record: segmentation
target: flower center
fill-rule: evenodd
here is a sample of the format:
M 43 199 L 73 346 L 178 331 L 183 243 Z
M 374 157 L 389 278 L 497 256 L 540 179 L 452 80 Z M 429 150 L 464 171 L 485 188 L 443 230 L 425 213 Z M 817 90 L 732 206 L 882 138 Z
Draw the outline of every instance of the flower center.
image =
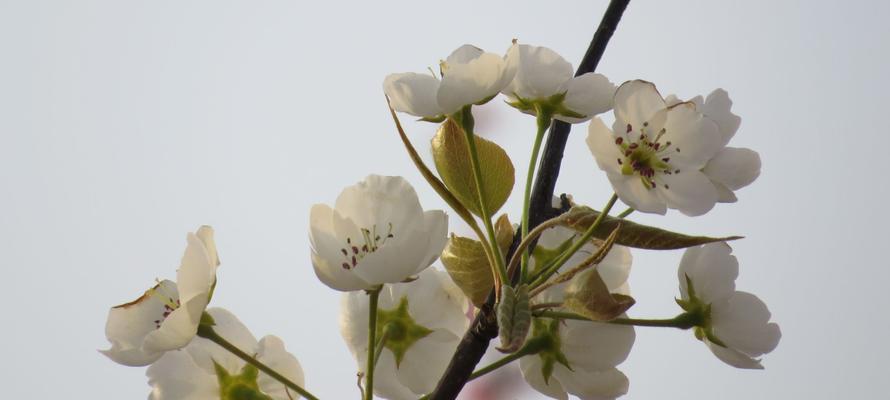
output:
M 385 244 L 387 240 L 394 237 L 392 223 L 389 223 L 387 232 L 385 235 L 377 231 L 376 224 L 370 229 L 365 228 L 361 228 L 362 238 L 362 242 L 353 241 L 351 237 L 347 237 L 346 242 L 346 247 L 341 248 L 341 253 L 346 260 L 340 265 L 345 269 L 349 270 L 356 267 L 361 260 L 367 255 L 375 252 Z
M 156 298 L 162 302 L 163 306 L 163 310 L 160 318 L 153 321 L 157 329 L 159 329 L 161 325 L 171 313 L 180 307 L 180 301 L 177 296 L 165 289 L 163 285 L 158 285 L 149 290 L 149 296 Z
M 620 148 L 623 157 L 616 159 L 621 168 L 622 174 L 639 176 L 643 185 L 649 189 L 653 189 L 660 183 L 665 189 L 669 189 L 668 184 L 660 181 L 660 175 L 668 175 L 681 173 L 679 169 L 675 169 L 669 164 L 671 151 L 680 152 L 680 147 L 672 147 L 670 140 L 663 143 L 659 142 L 667 131 L 663 127 L 653 138 L 648 131 L 648 121 L 640 129 L 639 137 L 634 141 L 630 134 L 634 129 L 632 125 L 628 124 L 624 137 L 616 137 L 615 144 Z

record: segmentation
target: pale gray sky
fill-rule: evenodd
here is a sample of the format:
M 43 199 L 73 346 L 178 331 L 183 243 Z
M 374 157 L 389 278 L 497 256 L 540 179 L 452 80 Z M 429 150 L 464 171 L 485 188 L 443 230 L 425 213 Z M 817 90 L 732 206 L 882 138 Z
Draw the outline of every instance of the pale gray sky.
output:
M 107 346 L 103 333 L 107 307 L 136 297 L 157 278 L 173 277 L 188 232 L 203 223 L 215 226 L 222 263 L 214 304 L 234 311 L 258 336 L 277 333 L 305 366 L 308 388 L 327 399 L 355 398 L 354 364 L 337 331 L 338 294 L 317 282 L 308 259 L 307 220 L 311 203 L 332 202 L 341 189 L 372 173 L 404 175 L 416 185 L 426 208 L 444 207 L 413 170 L 396 137 L 382 97 L 381 81 L 388 72 L 421 71 L 467 41 L 497 53 L 505 50 L 512 39 L 553 48 L 577 64 L 604 10 L 606 1 L 523 2 L 519 1 L 388 2 L 0 0 L 0 265 L 6 284 L 0 295 L 6 307 L 0 346 L 4 396 L 14 398 L 144 399 L 148 389 L 143 369 L 118 366 L 94 351 Z M 890 332 L 886 243 L 888 180 L 884 164 L 890 144 L 886 122 L 890 64 L 890 3 L 882 1 L 677 1 L 633 0 L 599 68 L 615 82 L 638 78 L 654 81 L 663 92 L 688 97 L 722 87 L 728 90 L 743 124 L 732 144 L 757 149 L 763 158 L 763 174 L 754 185 L 739 192 L 740 203 L 721 206 L 700 218 L 637 216 L 640 221 L 690 233 L 746 235 L 733 245 L 742 267 L 738 287 L 766 300 L 785 335 L 777 350 L 764 359 L 765 371 L 740 371 L 720 363 L 688 332 L 640 328 L 632 355 L 621 367 L 631 379 L 629 399 L 671 398 L 700 399 L 880 398 L 885 395 Z M 666 317 L 676 314 L 676 265 L 681 253 L 636 253 L 631 284 L 638 302 L 631 314 L 640 317 Z M 584 145 L 585 125 L 572 134 L 558 188 L 597 208 L 612 192 Z M 508 149 L 522 174 L 534 132 L 533 120 L 492 103 L 479 127 Z M 423 153 L 432 128 L 426 124 L 405 124 Z M 505 208 L 518 218 L 518 195 Z

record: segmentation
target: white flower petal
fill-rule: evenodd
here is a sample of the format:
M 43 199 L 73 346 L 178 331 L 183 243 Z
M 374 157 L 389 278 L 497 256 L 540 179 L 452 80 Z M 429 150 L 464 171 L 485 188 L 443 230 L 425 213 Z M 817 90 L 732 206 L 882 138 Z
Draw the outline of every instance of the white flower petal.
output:
M 717 89 L 708 95 L 703 103 L 698 96 L 699 111 L 712 120 L 718 125 L 722 140 L 722 145 L 725 146 L 734 135 L 740 126 L 741 118 L 731 112 L 732 102 L 729 98 L 728 93 L 722 89 Z
M 696 216 L 704 214 L 711 210 L 717 202 L 717 191 L 707 176 L 697 170 L 686 170 L 678 173 L 660 175 L 661 183 L 654 189 L 665 202 L 669 208 L 676 209 L 689 216 Z
M 431 210 L 424 212 L 424 226 L 423 231 L 431 233 L 427 237 L 428 241 L 427 252 L 427 258 L 418 265 L 413 274 L 418 274 L 438 259 L 446 244 L 448 239 L 448 221 L 447 216 L 444 211 L 438 210 Z
M 544 100 L 554 95 L 565 92 L 567 82 L 572 78 L 573 70 L 571 64 L 550 48 L 526 45 L 516 45 L 511 48 L 508 57 L 516 57 L 517 63 L 517 69 L 514 77 L 510 84 L 502 91 L 509 97 L 517 97 L 528 100 Z
M 532 355 L 520 358 L 520 369 L 523 376 L 527 383 L 535 390 L 547 396 L 555 399 L 564 400 L 568 399 L 567 393 L 558 380 L 552 374 L 549 380 L 545 381 L 542 371 L 543 363 L 540 357 L 536 355 Z M 554 366 L 554 370 L 565 367 L 558 363 Z
M 509 70 L 503 58 L 491 53 L 484 53 L 465 63 L 449 63 L 443 73 L 443 77 L 437 95 L 437 101 L 444 114 L 452 114 L 458 111 L 463 107 L 467 105 L 477 104 L 494 96 L 498 93 L 508 84 L 512 76 L 507 79 Z
M 333 210 L 325 204 L 315 204 L 310 211 L 310 227 L 311 259 L 316 275 L 326 285 L 336 290 L 346 291 L 368 289 L 371 285 L 360 278 L 342 265 L 346 260 L 340 251 L 347 243 L 339 243 L 334 235 L 333 218 Z
M 383 86 L 384 92 L 390 99 L 390 103 L 395 111 L 403 112 L 420 117 L 433 117 L 444 114 L 439 106 L 436 97 L 441 82 L 432 75 L 415 73 L 399 73 L 389 75 L 385 78 Z
M 697 111 L 693 103 L 681 103 L 670 108 L 667 113 L 667 119 L 664 125 L 665 132 L 663 136 L 662 142 L 670 141 L 672 144 L 670 152 L 670 165 L 676 169 L 687 170 L 691 169 L 700 170 L 722 147 L 722 139 L 717 125 Z
M 761 161 L 758 153 L 752 150 L 745 148 L 737 148 L 727 147 L 718 152 L 705 166 L 702 171 L 712 180 L 721 184 L 725 187 L 733 191 L 737 190 L 750 184 L 760 175 Z
M 413 225 L 418 224 L 423 211 L 421 207 L 415 190 L 407 180 L 400 176 L 384 176 L 371 174 L 356 184 L 345 188 L 338 197 L 335 204 L 335 208 L 342 217 L 349 219 L 358 227 L 369 229 L 376 225 L 378 233 L 385 233 L 388 228 L 388 224 L 392 224 L 394 232 L 406 231 L 410 232 Z
M 167 352 L 156 362 L 149 367 L 146 372 L 152 391 L 149 396 L 149 400 L 207 400 L 219 398 L 220 387 L 216 375 L 198 366 L 187 351 L 180 350 Z
M 464 44 L 456 49 L 447 57 L 445 61 L 447 65 L 464 64 L 468 63 L 478 58 L 484 54 L 483 50 L 470 44 Z
M 416 281 L 388 286 L 392 302 L 391 308 L 397 306 L 401 298 L 406 296 L 410 299 L 409 304 L 409 311 L 416 323 L 431 329 L 443 329 L 460 336 L 464 333 L 469 323 L 465 313 L 469 305 L 467 299 L 453 282 L 447 272 L 434 268 L 429 268 L 421 273 Z
M 626 326 L 584 321 L 566 320 L 561 332 L 562 342 L 562 350 L 573 369 L 577 366 L 587 370 L 604 370 L 615 366 L 623 362 L 627 357 L 635 340 L 635 332 L 632 326 Z
M 615 143 L 616 137 L 610 129 L 598 118 L 593 118 L 589 124 L 586 142 L 600 169 L 612 174 L 621 174 L 621 165 L 618 161 L 624 158 L 619 148 Z
M 376 396 L 391 400 L 415 400 L 423 394 L 413 392 L 406 386 L 399 381 L 396 371 L 395 360 L 391 351 L 383 351 L 377 363 L 375 370 L 375 376 L 374 393 Z M 357 359 L 360 365 L 359 369 L 363 372 L 365 371 L 364 355 Z
M 164 321 L 166 313 L 170 310 L 166 306 L 175 305 L 178 299 L 178 294 L 176 284 L 168 280 L 164 280 L 148 291 L 138 299 L 132 302 L 111 308 L 108 315 L 106 326 L 106 336 L 112 344 L 111 349 L 99 351 L 114 361 L 127 366 L 143 366 L 153 363 L 162 356 L 164 352 L 154 351 L 148 351 L 143 348 L 143 343 L 147 335 L 155 331 L 160 323 Z
M 271 335 L 267 335 L 260 340 L 257 347 L 257 359 L 263 363 L 301 387 L 305 387 L 305 382 L 303 369 L 297 359 L 285 349 L 283 341 L 278 337 Z M 262 372 L 261 371 L 257 379 L 257 383 L 261 391 L 276 400 L 293 400 L 300 397 L 298 394 L 273 378 Z
M 446 330 L 435 330 L 427 336 L 417 341 L 406 353 L 396 372 L 399 382 L 418 395 L 431 392 L 435 387 L 439 379 L 445 371 L 452 356 L 460 340 L 460 337 Z
M 719 242 L 688 248 L 681 259 L 678 274 L 682 299 L 689 299 L 686 279 L 687 275 L 692 282 L 697 297 L 708 304 L 729 298 L 735 291 L 735 281 L 738 275 L 738 262 L 735 256 L 731 255 L 732 248 L 724 242 Z
M 565 107 L 577 113 L 584 115 L 586 118 L 577 118 L 555 114 L 554 118 L 558 119 L 571 123 L 579 123 L 591 118 L 598 114 L 603 113 L 611 109 L 614 96 L 616 89 L 615 85 L 604 76 L 596 73 L 586 73 L 578 77 L 573 78 L 566 84 L 566 96 L 563 103 Z
M 756 296 L 746 292 L 737 291 L 725 301 L 717 302 L 712 304 L 712 322 L 715 335 L 728 346 L 752 357 L 758 357 L 775 349 L 781 337 L 781 332 L 777 324 L 769 322 L 771 315 L 765 303 Z
M 195 338 L 200 318 L 208 303 L 208 299 L 198 297 L 182 304 L 166 318 L 159 328 L 146 336 L 143 345 L 144 349 L 149 352 L 160 352 L 178 349 L 186 346 Z
M 667 207 L 665 203 L 659 197 L 655 190 L 647 188 L 641 180 L 639 176 L 607 173 L 607 176 L 615 192 L 624 203 L 638 211 L 665 215 Z
M 739 351 L 715 344 L 705 339 L 705 343 L 716 357 L 727 364 L 742 369 L 763 369 L 763 367 L 759 361 Z
M 614 107 L 616 119 L 626 123 L 633 124 L 635 131 L 644 122 L 653 120 L 658 112 L 662 111 L 667 107 L 661 95 L 652 83 L 640 80 L 634 80 L 628 81 L 619 86 L 615 93 L 614 102 Z
M 573 367 L 574 371 L 570 371 L 561 365 L 554 369 L 554 378 L 558 379 L 567 392 L 572 394 L 583 400 L 611 400 L 626 394 L 629 388 L 629 380 L 622 372 L 615 368 L 610 368 L 602 370 L 588 370 Z

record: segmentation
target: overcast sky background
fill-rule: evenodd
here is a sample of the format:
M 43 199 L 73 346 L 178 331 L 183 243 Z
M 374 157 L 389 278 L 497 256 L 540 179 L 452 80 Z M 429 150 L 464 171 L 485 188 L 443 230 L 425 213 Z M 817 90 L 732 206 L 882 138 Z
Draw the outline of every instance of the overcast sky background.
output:
M 233 310 L 257 336 L 279 334 L 306 369 L 307 388 L 326 399 L 356 398 L 355 365 L 337 332 L 338 295 L 315 279 L 308 256 L 307 215 L 312 203 L 333 202 L 340 190 L 370 173 L 404 175 L 414 183 L 426 208 L 445 207 L 413 169 L 398 141 L 383 100 L 381 82 L 388 72 L 424 71 L 464 42 L 502 53 L 513 39 L 553 48 L 577 65 L 605 8 L 606 1 L 299 2 L 295 1 L 98 1 L 0 0 L 0 265 L 4 311 L 0 342 L 4 398 L 144 399 L 148 391 L 143 369 L 118 366 L 95 351 L 107 347 L 103 329 L 108 307 L 137 298 L 157 278 L 174 277 L 187 233 L 206 223 L 215 226 L 222 265 L 213 304 Z M 732 245 L 742 267 L 737 287 L 764 298 L 784 332 L 779 348 L 764 359 L 765 371 L 739 371 L 721 363 L 687 331 L 638 328 L 635 349 L 621 368 L 631 379 L 629 399 L 794 399 L 880 398 L 886 395 L 889 325 L 887 229 L 890 72 L 890 3 L 882 1 L 679 1 L 633 0 L 598 69 L 616 82 L 638 78 L 654 81 L 663 92 L 687 97 L 727 88 L 743 123 L 731 145 L 756 149 L 763 158 L 763 172 L 756 184 L 740 191 L 738 204 L 720 205 L 703 217 L 633 215 L 639 221 L 691 233 L 747 236 Z M 682 252 L 635 253 L 631 286 L 638 303 L 630 313 L 637 318 L 675 316 L 676 266 Z M 612 191 L 585 146 L 586 124 L 572 133 L 557 191 L 573 193 L 577 201 L 599 207 Z M 507 148 L 523 175 L 535 122 L 496 101 L 485 108 L 478 129 Z M 433 127 L 404 120 L 420 151 L 426 154 Z M 520 186 L 506 208 L 517 221 Z

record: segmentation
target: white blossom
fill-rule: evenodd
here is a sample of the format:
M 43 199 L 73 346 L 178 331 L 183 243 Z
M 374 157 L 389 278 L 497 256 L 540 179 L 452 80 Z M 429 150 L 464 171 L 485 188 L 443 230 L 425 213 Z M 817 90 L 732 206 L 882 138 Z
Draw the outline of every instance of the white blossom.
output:
M 393 110 L 424 118 L 435 119 L 450 115 L 468 105 L 483 104 L 499 93 L 510 81 L 515 73 L 515 63 L 495 54 L 486 52 L 474 46 L 467 44 L 458 48 L 440 63 L 441 80 L 432 74 L 410 73 L 391 74 L 385 78 L 383 86 L 385 94 L 389 97 Z
M 564 400 L 571 394 L 582 399 L 614 399 L 627 393 L 629 386 L 628 378 L 615 367 L 626 359 L 635 340 L 635 332 L 633 326 L 619 325 L 588 321 L 535 319 L 535 331 L 556 331 L 559 349 L 549 349 L 535 355 L 526 356 L 520 359 L 520 368 L 525 379 L 534 389 L 549 397 Z M 632 259 L 630 252 L 625 246 L 614 246 L 607 256 L 596 268 L 610 292 L 629 295 L 629 287 L 626 281 L 629 275 Z M 540 238 L 538 246 L 545 250 L 560 252 L 566 240 L 573 237 L 573 232 L 566 228 L 558 227 L 545 232 Z M 569 281 L 549 288 L 535 298 L 536 302 L 548 303 L 561 301 Z M 596 252 L 598 248 L 592 244 L 587 244 L 568 260 L 563 269 L 571 268 Z M 538 261 L 532 261 L 533 268 Z M 546 370 L 551 370 L 549 377 Z
M 573 66 L 558 54 L 549 48 L 526 45 L 515 45 L 509 50 L 508 59 L 515 60 L 517 66 L 515 76 L 509 85 L 501 91 L 508 97 L 508 103 L 525 113 L 537 115 L 536 106 L 549 108 L 555 118 L 571 123 L 582 122 L 611 109 L 615 87 L 604 75 L 590 72 L 574 78 Z
M 147 373 L 152 390 L 148 400 L 231 400 L 244 398 L 259 399 L 264 395 L 275 400 L 294 400 L 301 396 L 271 377 L 263 373 L 210 340 L 198 337 L 182 350 L 168 352 L 148 368 Z M 257 341 L 247 328 L 231 313 L 221 308 L 213 308 L 207 310 L 214 320 L 213 330 L 223 338 L 298 385 L 304 386 L 304 374 L 301 366 L 295 357 L 287 352 L 282 341 L 276 336 L 268 335 Z
M 735 290 L 735 280 L 738 275 L 738 263 L 729 245 L 720 242 L 687 249 L 680 263 L 678 274 L 680 283 L 681 300 L 678 302 L 688 310 L 700 310 L 704 312 L 704 325 L 696 328 L 696 334 L 721 361 L 738 368 L 755 369 L 763 368 L 758 358 L 776 348 L 781 337 L 781 331 L 776 323 L 770 322 L 771 314 L 765 304 L 753 294 Z
M 395 334 L 388 339 L 375 367 L 374 394 L 387 399 L 414 399 L 433 390 L 438 380 L 444 372 L 469 322 L 466 314 L 469 304 L 466 298 L 445 272 L 430 268 L 420 274 L 416 281 L 383 286 L 378 302 L 378 338 L 389 323 Z M 341 307 L 340 326 L 342 336 L 356 360 L 361 373 L 366 373 L 369 302 L 369 296 L 362 292 L 344 293 Z
M 211 293 L 216 281 L 216 272 L 219 262 L 211 226 L 202 226 L 194 233 L 188 233 L 187 246 L 177 273 L 177 283 L 167 280 L 160 282 L 134 301 L 111 308 L 107 318 L 106 335 L 112 347 L 101 352 L 114 361 L 129 366 L 142 366 L 150 364 L 162 356 L 164 352 L 185 347 L 195 336 L 201 316 L 210 300 Z
M 664 214 L 667 208 L 676 209 L 687 215 L 695 216 L 707 213 L 718 201 L 727 202 L 736 200 L 732 191 L 751 183 L 759 174 L 760 164 L 759 156 L 751 150 L 725 147 L 738 127 L 738 117 L 730 113 L 731 103 L 724 91 L 716 91 L 703 103 L 665 101 L 652 83 L 637 80 L 623 83 L 616 92 L 614 102 L 615 121 L 611 130 L 598 118 L 591 121 L 587 142 L 600 168 L 604 171 L 621 200 L 639 211 Z
M 401 282 L 421 272 L 436 260 L 446 244 L 448 223 L 446 214 L 440 210 L 423 211 L 413 188 L 404 178 L 374 175 L 370 175 L 358 184 L 345 188 L 338 197 L 334 208 L 321 204 L 313 205 L 310 215 L 310 234 L 312 263 L 316 274 L 323 283 L 334 289 L 344 291 L 368 289 L 380 284 Z

